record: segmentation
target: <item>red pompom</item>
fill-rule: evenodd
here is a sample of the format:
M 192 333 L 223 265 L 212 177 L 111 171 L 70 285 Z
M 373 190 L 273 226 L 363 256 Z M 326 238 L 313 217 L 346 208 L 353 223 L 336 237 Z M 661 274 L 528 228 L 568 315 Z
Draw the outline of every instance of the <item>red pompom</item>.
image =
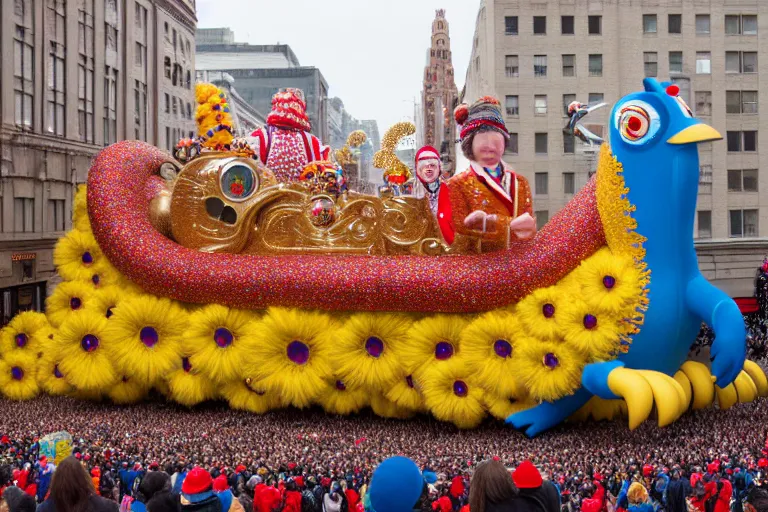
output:
M 468 109 L 468 104 L 459 104 L 454 111 L 454 117 L 456 121 L 459 125 L 463 125 L 467 119 L 469 114 Z
M 483 96 L 479 101 L 481 102 L 490 104 L 495 105 L 500 105 L 500 104 L 499 100 L 494 97 L 490 96 Z

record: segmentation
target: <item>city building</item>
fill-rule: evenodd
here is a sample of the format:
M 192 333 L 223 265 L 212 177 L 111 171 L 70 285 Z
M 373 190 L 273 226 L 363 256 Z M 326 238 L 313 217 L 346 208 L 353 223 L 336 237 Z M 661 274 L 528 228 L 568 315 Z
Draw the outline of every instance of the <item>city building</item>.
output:
M 253 108 L 236 90 L 234 78 L 226 72 L 216 71 L 204 71 L 196 73 L 196 80 L 213 84 L 225 91 L 230 108 L 230 112 L 232 116 L 234 128 L 233 134 L 237 137 L 247 136 L 257 129 L 265 125 L 266 121 L 266 115 Z
M 288 45 L 251 45 L 243 43 L 227 44 L 197 45 L 196 54 L 196 70 L 198 78 L 202 80 L 203 72 L 210 71 L 226 72 L 236 81 L 238 94 L 257 111 L 268 113 L 271 109 L 271 97 L 282 88 L 291 87 L 302 89 L 307 103 L 307 113 L 312 125 L 312 132 L 327 144 L 329 134 L 327 105 L 328 97 L 328 85 L 320 71 L 314 67 L 301 67 L 295 54 Z
M 0 86 L 0 325 L 4 325 L 18 310 L 41 309 L 56 280 L 52 254 L 55 241 L 70 229 L 74 186 L 85 181 L 93 157 L 102 147 L 123 139 L 141 139 L 164 149 L 173 137 L 187 136 L 194 130 L 192 76 L 194 65 L 193 45 L 196 22 L 194 3 L 188 0 L 64 0 L 3 0 L 0 6 L 0 65 L 4 74 Z
M 439 150 L 441 154 L 443 168 L 446 173 L 453 174 L 456 162 L 455 147 L 456 125 L 452 114 L 457 103 L 458 92 L 455 82 L 450 43 L 449 28 L 444 9 L 438 9 L 432 25 L 431 46 L 427 53 L 427 62 L 424 73 L 421 103 L 422 112 L 419 120 L 421 124 L 416 129 L 420 132 L 416 139 Z
M 676 82 L 695 115 L 719 130 L 726 140 L 700 145 L 700 188 L 694 235 L 702 269 L 706 276 L 731 295 L 751 295 L 755 269 L 768 249 L 768 164 L 759 160 L 758 133 L 768 133 L 768 91 L 759 92 L 760 78 L 768 73 L 768 65 L 761 65 L 758 56 L 768 54 L 768 30 L 758 29 L 758 20 L 768 20 L 768 2 L 753 0 L 640 0 L 482 0 L 479 9 L 463 100 L 469 102 L 487 93 L 501 100 L 511 141 L 504 159 L 529 179 L 533 189 L 537 222 L 543 226 L 587 181 L 596 164 L 596 154 L 563 132 L 567 105 L 574 100 L 592 103 L 606 101 L 609 106 L 590 115 L 589 122 L 597 131 L 605 133 L 611 105 L 626 94 L 639 90 L 644 76 Z
M 234 32 L 228 28 L 198 28 L 196 31 L 195 41 L 197 45 L 234 44 Z

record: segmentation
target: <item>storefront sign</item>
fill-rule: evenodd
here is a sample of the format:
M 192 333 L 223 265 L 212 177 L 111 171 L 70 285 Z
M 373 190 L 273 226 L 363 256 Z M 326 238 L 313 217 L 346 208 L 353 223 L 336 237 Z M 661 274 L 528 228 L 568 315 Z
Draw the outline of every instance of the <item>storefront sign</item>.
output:
M 36 258 L 36 253 L 15 253 L 17 254 L 12 254 L 12 261 L 22 261 L 35 260 Z

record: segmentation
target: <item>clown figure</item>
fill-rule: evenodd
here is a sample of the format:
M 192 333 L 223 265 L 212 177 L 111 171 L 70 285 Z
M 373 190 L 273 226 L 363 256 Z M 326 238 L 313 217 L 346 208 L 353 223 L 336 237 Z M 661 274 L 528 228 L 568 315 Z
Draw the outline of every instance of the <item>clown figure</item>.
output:
M 441 193 L 447 193 L 447 188 L 443 182 L 442 177 L 442 167 L 440 159 L 436 149 L 430 146 L 425 146 L 417 151 L 415 159 L 416 179 L 413 193 L 416 198 L 427 198 L 431 211 L 436 215 L 438 208 L 438 199 Z

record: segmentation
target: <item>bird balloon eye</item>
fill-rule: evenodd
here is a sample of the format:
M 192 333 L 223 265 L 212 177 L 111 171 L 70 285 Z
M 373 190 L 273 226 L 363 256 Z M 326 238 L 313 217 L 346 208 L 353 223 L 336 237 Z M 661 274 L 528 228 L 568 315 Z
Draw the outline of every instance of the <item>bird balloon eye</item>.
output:
M 647 142 L 658 130 L 660 123 L 658 114 L 654 108 L 645 102 L 639 101 L 635 101 L 627 104 L 617 111 L 616 126 L 619 133 L 624 141 L 631 144 L 641 144 Z
M 237 202 L 242 201 L 251 196 L 258 186 L 258 179 L 253 169 L 247 164 L 238 159 L 232 159 L 220 167 L 220 185 L 222 193 L 227 199 Z

